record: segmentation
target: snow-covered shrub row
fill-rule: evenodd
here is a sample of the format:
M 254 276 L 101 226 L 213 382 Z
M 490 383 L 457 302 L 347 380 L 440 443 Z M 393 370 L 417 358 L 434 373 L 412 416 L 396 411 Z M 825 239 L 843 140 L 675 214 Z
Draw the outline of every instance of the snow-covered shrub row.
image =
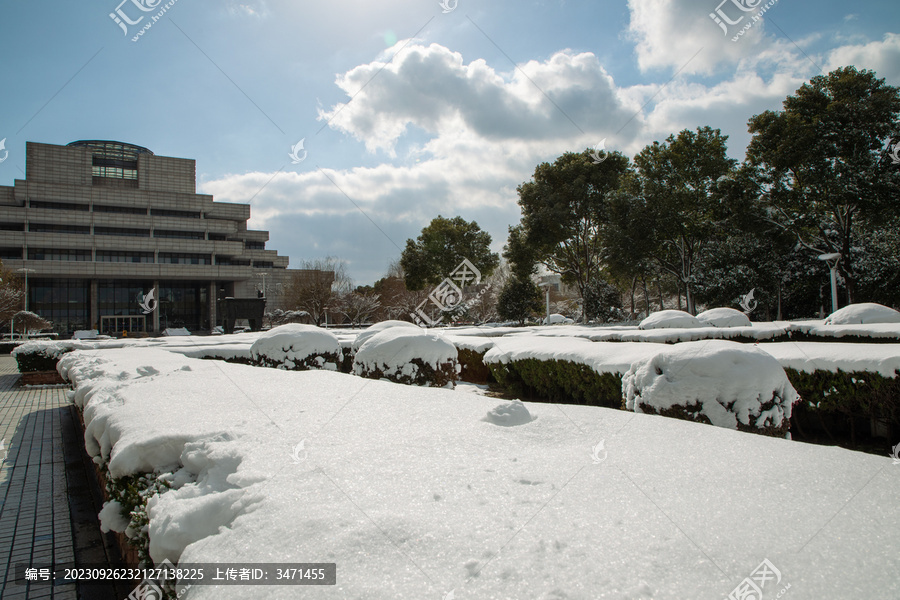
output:
M 900 312 L 877 303 L 858 303 L 846 306 L 834 312 L 825 319 L 825 325 L 871 324 L 886 323 L 900 323 Z
M 340 343 L 335 335 L 320 327 L 293 323 L 279 326 L 260 335 L 252 345 L 250 351 L 251 358 L 255 363 L 263 366 L 289 370 L 323 369 L 338 370 L 343 361 L 343 354 Z
M 636 362 L 622 378 L 622 393 L 628 410 L 704 422 L 722 427 L 783 437 L 789 431 L 792 405 L 800 399 L 784 370 L 775 358 L 757 347 L 724 340 L 711 340 L 700 342 L 688 342 L 665 348 L 654 356 Z
M 15 348 L 11 353 L 15 358 L 20 372 L 55 371 L 59 358 L 64 354 L 70 352 L 76 347 L 76 342 L 70 341 L 29 341 Z
M 396 320 L 387 320 L 372 325 L 359 333 L 353 342 L 351 348 L 351 354 L 355 355 L 364 343 L 372 337 L 385 330 L 398 327 L 407 329 L 411 328 L 420 329 L 417 325 L 409 322 Z
M 543 360 L 532 358 L 524 358 L 507 362 L 492 362 L 488 363 L 491 374 L 501 385 L 517 394 L 533 399 L 537 398 L 552 402 L 580 404 L 613 408 L 622 408 L 622 380 L 620 374 L 607 372 L 601 373 L 587 365 L 565 360 Z
M 664 310 L 652 313 L 642 321 L 638 328 L 642 330 L 668 328 L 693 328 L 705 326 L 695 317 L 687 312 L 679 310 Z
M 354 357 L 354 373 L 363 377 L 375 379 L 386 379 L 399 383 L 432 387 L 454 387 L 458 376 L 458 352 L 454 345 L 442 337 L 415 326 L 411 327 L 389 327 L 368 338 L 359 348 Z
M 819 370 L 807 372 L 785 367 L 787 375 L 802 399 L 794 408 L 794 416 L 801 429 L 814 429 L 823 431 L 831 437 L 833 433 L 820 415 L 826 415 L 832 424 L 845 432 L 854 432 L 855 420 L 861 417 L 868 422 L 889 424 L 894 431 L 900 431 L 900 370 L 896 370 L 893 377 L 886 377 L 879 373 L 868 371 L 837 371 Z
M 129 545 L 134 546 L 142 566 L 152 567 L 154 562 L 150 554 L 150 546 L 148 504 L 153 497 L 163 494 L 173 488 L 173 483 L 176 479 L 176 474 L 172 472 L 163 473 L 155 472 L 117 478 L 105 477 L 106 502 L 98 515 L 102 532 L 112 531 L 124 534 Z M 178 477 L 185 479 L 178 482 L 178 487 L 196 478 L 190 475 L 185 475 L 183 469 L 179 469 Z
M 709 325 L 716 327 L 751 327 L 752 323 L 746 314 L 731 308 L 724 307 L 710 309 L 700 313 L 696 317 L 702 324 Z

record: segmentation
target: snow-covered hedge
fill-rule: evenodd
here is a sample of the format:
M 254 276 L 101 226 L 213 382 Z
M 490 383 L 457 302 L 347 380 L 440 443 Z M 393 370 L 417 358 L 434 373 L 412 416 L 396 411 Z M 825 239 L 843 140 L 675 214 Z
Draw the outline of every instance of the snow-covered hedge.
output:
M 655 355 L 635 362 L 622 379 L 622 392 L 627 409 L 635 412 L 657 414 L 712 424 L 721 427 L 781 436 L 788 432 L 792 406 L 800 398 L 780 364 L 774 357 L 756 347 L 723 340 L 712 340 L 699 342 L 687 342 L 663 349 Z
M 745 313 L 731 308 L 721 307 L 723 308 L 715 308 L 707 310 L 697 315 L 697 320 L 704 324 L 716 327 L 750 327 L 753 325 Z
M 614 408 L 621 408 L 621 397 L 622 379 L 620 374 L 611 372 L 599 372 L 590 366 L 567 360 L 523 358 L 504 362 L 497 361 L 487 363 L 493 377 L 502 385 L 515 393 L 531 399 Z
M 458 374 L 458 352 L 454 345 L 442 337 L 415 326 L 413 328 L 403 327 L 390 327 L 372 336 L 359 347 L 354 359 L 354 372 L 359 376 L 376 379 L 384 378 L 399 383 L 435 387 L 454 387 Z
M 639 328 L 640 330 L 667 328 L 692 328 L 701 327 L 704 325 L 699 320 L 688 312 L 677 310 L 663 310 L 651 314 L 640 323 Z
M 76 345 L 73 341 L 29 341 L 15 348 L 11 353 L 15 358 L 20 372 L 27 372 L 50 371 L 55 370 L 60 357 L 64 354 L 74 350 Z
M 543 325 L 573 324 L 574 320 L 561 314 L 556 313 L 549 315 L 549 323 L 546 317 L 542 320 Z
M 881 323 L 900 323 L 900 312 L 877 303 L 858 303 L 846 306 L 834 312 L 825 319 L 825 325 L 870 324 Z
M 894 377 L 887 377 L 872 371 L 838 371 L 818 370 L 810 372 L 786 368 L 786 372 L 792 384 L 801 396 L 803 400 L 794 407 L 794 416 L 802 440 L 812 431 L 823 431 L 831 440 L 836 435 L 855 437 L 867 437 L 870 431 L 868 426 L 859 431 L 858 423 L 870 424 L 881 423 L 896 431 L 900 431 L 900 370 L 895 371 Z
M 270 367 L 289 370 L 325 369 L 337 371 L 344 358 L 340 344 L 336 336 L 324 329 L 312 325 L 294 324 L 287 324 L 272 329 L 260 335 L 252 345 L 250 351 L 251 360 L 260 365 Z
M 404 328 L 413 328 L 420 329 L 417 325 L 409 322 L 396 320 L 387 320 L 372 325 L 360 332 L 352 344 L 351 349 L 351 354 L 355 355 L 364 343 L 372 337 L 385 330 L 397 327 Z

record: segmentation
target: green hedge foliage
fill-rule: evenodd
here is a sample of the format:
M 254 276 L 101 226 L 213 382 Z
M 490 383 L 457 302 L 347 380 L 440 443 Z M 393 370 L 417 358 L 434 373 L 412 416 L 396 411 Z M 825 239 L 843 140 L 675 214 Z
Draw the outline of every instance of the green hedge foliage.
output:
M 59 360 L 59 356 L 49 356 L 42 351 L 36 351 L 34 352 L 20 352 L 15 355 L 19 371 L 23 373 L 27 372 L 48 371 L 56 370 L 57 364 Z
M 569 361 L 553 360 L 546 361 L 530 358 L 505 363 L 492 363 L 488 365 L 493 376 L 497 382 L 518 394 L 551 402 L 578 404 L 614 408 L 623 408 L 622 390 L 622 374 L 600 373 L 586 365 Z

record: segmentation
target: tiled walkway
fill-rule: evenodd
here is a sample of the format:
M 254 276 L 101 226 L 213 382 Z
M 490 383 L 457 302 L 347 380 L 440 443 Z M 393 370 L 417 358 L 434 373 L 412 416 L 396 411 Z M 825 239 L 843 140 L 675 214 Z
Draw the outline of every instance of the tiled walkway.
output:
M 19 377 L 15 360 L 8 356 L 0 356 L 0 438 L 3 442 L 0 458 L 6 457 L 0 470 L 0 598 L 7 600 L 31 599 L 77 600 L 75 584 L 32 586 L 16 585 L 14 572 L 17 564 L 73 563 L 75 558 L 72 528 L 66 486 L 66 466 L 63 452 L 61 420 L 67 417 L 69 409 L 64 386 L 25 388 L 16 386 Z

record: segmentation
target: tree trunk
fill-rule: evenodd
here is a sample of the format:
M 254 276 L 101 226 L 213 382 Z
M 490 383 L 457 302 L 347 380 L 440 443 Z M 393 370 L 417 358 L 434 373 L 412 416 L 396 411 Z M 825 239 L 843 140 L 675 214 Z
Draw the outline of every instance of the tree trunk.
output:
M 633 276 L 630 293 L 631 319 L 635 319 L 635 294 L 637 283 L 637 276 Z
M 645 301 L 645 312 L 648 317 L 650 313 L 650 302 L 649 293 L 646 282 L 646 280 L 642 275 L 642 279 L 641 277 Z
M 659 296 L 659 311 L 665 310 L 663 297 L 663 293 L 661 284 L 661 280 L 658 276 L 656 280 L 657 285 L 657 289 Z
M 780 280 L 778 284 L 777 295 L 777 320 L 782 320 L 782 285 Z

